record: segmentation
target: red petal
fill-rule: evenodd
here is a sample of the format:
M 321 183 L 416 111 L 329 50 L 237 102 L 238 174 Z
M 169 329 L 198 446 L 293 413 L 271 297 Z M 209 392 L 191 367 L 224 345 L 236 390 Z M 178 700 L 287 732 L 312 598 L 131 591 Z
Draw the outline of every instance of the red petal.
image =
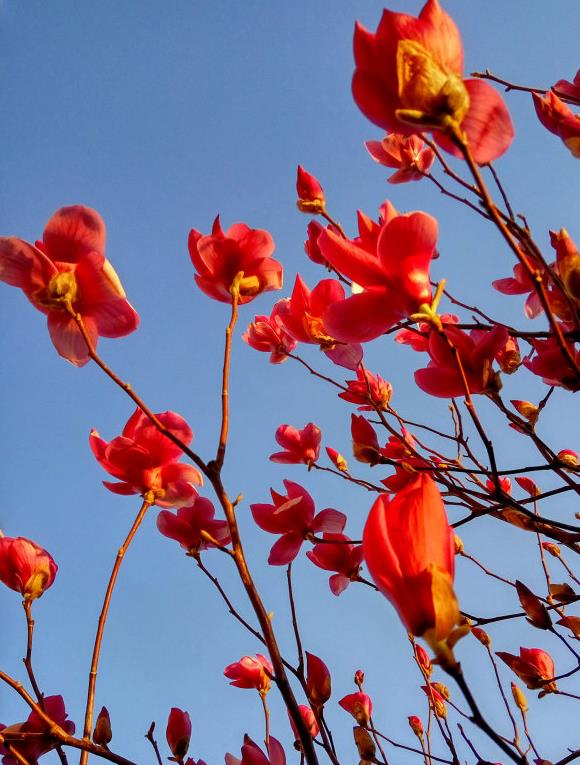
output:
M 105 247 L 105 225 L 101 217 L 94 209 L 80 205 L 61 208 L 48 220 L 43 236 L 43 241 L 47 255 L 54 261 L 77 263 L 84 255 L 94 251 L 103 255 Z
M 52 341 L 60 355 L 78 367 L 85 365 L 89 360 L 87 344 L 83 338 L 78 327 L 73 318 L 63 311 L 49 311 L 48 318 L 48 328 Z M 94 348 L 98 340 L 98 332 L 94 320 L 90 317 L 83 317 L 85 329 Z

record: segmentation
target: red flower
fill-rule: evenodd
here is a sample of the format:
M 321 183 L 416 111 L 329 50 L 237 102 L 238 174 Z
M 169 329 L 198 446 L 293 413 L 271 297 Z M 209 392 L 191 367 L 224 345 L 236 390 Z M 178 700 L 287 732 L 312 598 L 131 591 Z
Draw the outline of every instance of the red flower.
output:
M 354 99 L 361 110 L 370 120 L 387 131 L 408 135 L 434 129 L 434 138 L 444 149 L 458 157 L 462 154 L 445 133 L 450 129 L 458 129 L 465 133 L 476 161 L 482 165 L 495 159 L 505 152 L 513 140 L 513 128 L 509 114 L 501 97 L 488 83 L 475 79 L 462 80 L 463 50 L 460 35 L 455 23 L 440 7 L 438 0 L 428 0 L 418 18 L 385 9 L 376 32 L 372 34 L 357 22 L 354 38 L 355 71 L 352 86 Z
M 16 538 L 0 537 L 0 579 L 6 586 L 18 592 L 27 600 L 32 600 L 41 596 L 52 584 L 55 578 L 58 568 L 57 564 L 48 552 L 31 540 L 21 537 Z
M 343 342 L 364 342 L 376 338 L 398 321 L 418 311 L 421 305 L 431 303 L 431 289 L 429 277 L 430 262 L 434 254 L 437 235 L 437 221 L 422 211 L 399 216 L 391 205 L 384 208 L 386 216 L 377 236 L 372 230 L 366 243 L 361 237 L 358 242 L 345 239 L 326 229 L 318 237 L 318 244 L 325 259 L 334 267 L 357 285 L 357 293 L 345 300 L 337 296 L 324 315 L 325 326 L 330 333 Z
M 421 352 L 427 352 L 429 344 L 429 336 L 432 330 L 431 324 L 424 322 L 419 322 L 416 329 L 403 329 L 398 331 L 395 336 L 395 341 L 400 344 L 409 345 L 414 351 Z M 444 314 L 439 317 L 443 325 L 450 324 L 458 324 L 460 320 L 458 316 L 453 314 Z
M 492 287 L 503 294 L 512 295 L 524 294 L 529 293 L 524 305 L 524 309 L 525 313 L 528 318 L 534 318 L 543 312 L 541 303 L 532 281 L 528 276 L 522 263 L 517 263 L 513 269 L 513 278 L 509 277 L 492 281 Z
M 381 591 L 395 607 L 407 630 L 416 636 L 422 636 L 433 646 L 447 638 L 459 619 L 458 605 L 453 589 L 455 547 L 453 530 L 449 526 L 440 493 L 433 479 L 425 474 L 420 474 L 413 483 L 406 486 L 391 499 L 382 494 L 373 505 L 364 530 L 363 541 L 364 557 L 372 577 Z
M 102 482 L 111 492 L 124 495 L 153 493 L 156 505 L 163 507 L 177 507 L 190 504 L 197 494 L 194 484 L 202 485 L 202 476 L 193 466 L 178 462 L 182 454 L 181 449 L 168 438 L 160 433 L 141 410 L 137 408 L 124 427 L 122 435 L 108 443 L 101 438 L 96 430 L 92 430 L 90 436 L 90 446 L 99 464 L 122 483 Z M 193 435 L 191 428 L 181 416 L 173 412 L 164 412 L 156 415 L 160 422 L 187 445 L 191 442 Z
M 545 340 L 532 339 L 531 343 L 535 352 L 533 358 L 525 358 L 523 364 L 534 374 L 542 377 L 544 384 L 552 386 L 559 386 L 572 391 L 580 390 L 580 381 L 576 372 L 568 363 L 562 352 L 556 337 L 551 337 Z M 580 349 L 576 348 L 576 344 L 566 342 L 575 361 L 580 365 Z
M 331 678 L 329 670 L 327 666 L 320 658 L 313 654 L 306 652 L 307 666 L 307 693 L 309 701 L 314 705 L 321 708 L 329 699 L 331 695 Z
M 306 556 L 317 566 L 324 570 L 337 572 L 329 578 L 329 585 L 333 594 L 338 596 L 348 587 L 351 581 L 357 581 L 363 557 L 362 545 L 349 544 L 350 538 L 341 533 L 326 533 L 322 536 L 326 542 L 316 544 L 312 550 L 306 552 Z
M 68 309 L 80 315 L 93 346 L 97 345 L 99 336 L 120 337 L 133 332 L 139 324 L 139 316 L 127 300 L 118 276 L 104 255 L 105 243 L 105 225 L 98 213 L 90 208 L 78 205 L 59 209 L 48 221 L 42 240 L 32 244 L 14 237 L 0 237 L 0 280 L 22 289 L 26 296 L 35 307 L 47 316 L 49 333 L 58 353 L 76 366 L 82 366 L 89 361 L 88 347 Z
M 378 408 L 386 412 L 392 393 L 392 386 L 379 375 L 376 376 L 367 370 L 359 367 L 356 371 L 357 376 L 357 380 L 351 380 L 347 381 L 348 390 L 337 395 L 342 399 L 351 403 L 360 404 L 357 411 L 373 411 Z
M 565 288 L 566 292 L 573 301 L 580 306 L 580 254 L 574 242 L 569 235 L 566 229 L 562 229 L 558 232 L 550 232 L 551 243 L 556 251 L 556 266 Z
M 231 540 L 228 524 L 225 520 L 214 520 L 215 509 L 210 500 L 202 497 L 196 497 L 192 505 L 185 507 L 180 507 L 175 514 L 165 510 L 159 513 L 157 519 L 157 527 L 164 536 L 179 542 L 182 547 L 190 552 L 195 553 L 216 546 L 201 535 L 203 531 L 209 533 L 217 543 L 223 546 L 230 544 Z
M 326 265 L 326 261 L 320 252 L 317 242 L 319 234 L 324 230 L 323 226 L 316 220 L 311 220 L 308 225 L 307 230 L 308 237 L 304 244 L 305 253 L 310 260 L 320 265 Z
M 396 168 L 397 172 L 388 178 L 388 183 L 395 184 L 421 180 L 433 164 L 435 157 L 433 150 L 429 147 L 425 146 L 424 141 L 417 135 L 407 136 L 395 133 L 387 134 L 383 141 L 368 141 L 364 144 L 372 158 L 380 164 L 390 168 Z
M 280 495 L 272 489 L 271 493 L 273 504 L 254 504 L 250 506 L 253 517 L 258 526 L 266 532 L 282 535 L 272 547 L 268 560 L 269 565 L 285 565 L 291 562 L 297 555 L 304 540 L 314 533 L 326 532 L 341 533 L 346 523 L 346 515 L 336 510 L 327 508 L 315 515 L 315 506 L 311 497 L 305 489 L 296 483 L 284 480 L 287 495 Z
M 178 708 L 171 708 L 166 729 L 166 739 L 173 756 L 179 761 L 182 761 L 189 747 L 192 729 L 190 717 L 188 713 L 183 711 Z
M 281 318 L 288 308 L 289 299 L 283 299 L 275 304 L 270 316 L 256 316 L 254 320 L 249 326 L 242 338 L 249 345 L 256 350 L 270 353 L 270 363 L 276 364 L 286 361 L 288 353 L 292 352 L 297 347 L 297 342 L 286 330 Z
M 267 231 L 251 229 L 244 223 L 235 223 L 224 233 L 221 227 L 218 214 L 214 222 L 211 235 L 205 235 L 194 229 L 190 231 L 188 245 L 191 260 L 196 270 L 195 281 L 202 291 L 210 297 L 222 302 L 233 303 L 231 290 L 238 275 L 242 274 L 239 286 L 239 303 L 244 304 L 249 302 L 262 292 L 281 289 L 283 267 L 271 257 L 275 247 L 271 236 Z
M 319 734 L 319 727 L 314 713 L 310 707 L 306 705 L 299 705 L 298 708 L 303 721 L 310 735 L 313 739 Z M 299 740 L 300 738 L 297 728 L 289 712 L 288 711 L 289 720 L 296 740 Z
M 396 492 L 415 480 L 417 467 L 424 468 L 430 466 L 429 462 L 423 458 L 414 454 L 416 450 L 414 437 L 406 428 L 401 427 L 401 436 L 391 435 L 385 447 L 379 451 L 382 456 L 397 463 L 395 467 L 395 474 L 381 480 L 389 492 Z
M 471 394 L 480 393 L 498 389 L 499 381 L 497 375 L 492 368 L 493 360 L 500 349 L 505 346 L 508 336 L 507 328 L 497 324 L 491 331 L 472 330 L 469 335 L 463 331 L 452 326 L 445 328 L 445 333 L 458 351 L 469 389 Z M 416 371 L 414 377 L 419 388 L 432 395 L 447 398 L 465 396 L 465 386 L 454 354 L 445 341 L 438 332 L 430 332 L 428 350 L 431 360 L 428 367 Z
M 54 748 L 56 742 L 50 735 L 49 728 L 46 723 L 35 711 L 31 711 L 26 721 L 6 727 L 0 724 L 0 731 L 5 738 L 30 765 L 34 765 L 40 757 Z M 73 722 L 67 719 L 67 714 L 62 696 L 61 695 L 43 697 L 43 708 L 47 715 L 69 735 L 73 735 L 75 731 L 75 726 Z M 0 744 L 0 752 L 3 756 L 3 765 L 19 765 L 18 759 L 10 754 L 5 745 Z M 10 741 L 9 734 L 27 733 L 40 734 L 24 741 Z
M 532 93 L 535 109 L 539 120 L 546 129 L 559 137 L 575 158 L 580 157 L 580 116 L 573 113 L 569 107 L 552 91 L 548 91 L 544 96 Z
M 325 210 L 325 197 L 323 189 L 317 178 L 306 171 L 299 164 L 297 172 L 297 180 L 296 187 L 298 199 L 297 204 L 299 210 L 306 213 L 319 214 Z
M 286 464 L 296 464 L 303 463 L 310 466 L 318 460 L 320 450 L 321 436 L 320 428 L 313 423 L 309 423 L 301 430 L 286 424 L 280 425 L 276 431 L 275 437 L 277 442 L 285 451 L 275 453 L 269 456 L 271 461 Z
M 338 281 L 330 279 L 323 280 L 311 291 L 298 274 L 288 308 L 281 316 L 282 321 L 286 329 L 297 341 L 317 345 L 334 363 L 352 370 L 356 369 L 362 358 L 362 347 L 357 343 L 344 343 L 329 335 L 323 321 L 323 317 L 329 307 L 338 301 L 344 301 L 344 289 Z
M 241 749 L 242 755 L 241 759 L 235 757 L 229 753 L 225 755 L 225 759 L 226 765 L 286 765 L 286 760 L 284 751 L 279 741 L 271 735 L 267 745 L 267 756 L 247 734 L 244 738 L 244 744 Z
M 355 693 L 349 694 L 344 697 L 338 702 L 341 707 L 355 718 L 358 724 L 364 727 L 368 725 L 371 716 L 373 706 L 371 698 L 363 692 L 360 691 Z
M 497 652 L 497 654 L 526 685 L 530 689 L 536 689 L 541 688 L 547 693 L 556 689 L 556 684 L 552 682 L 545 682 L 551 680 L 555 675 L 555 669 L 552 657 L 546 652 L 540 649 L 534 648 L 526 648 L 520 647 L 520 653 L 519 657 L 506 652 Z
M 255 657 L 251 656 L 244 656 L 238 661 L 227 666 L 224 670 L 224 675 L 231 680 L 230 685 L 241 688 L 249 689 L 254 688 L 263 694 L 267 693 L 270 687 L 270 679 L 273 674 L 273 668 L 271 663 L 267 657 L 258 653 Z

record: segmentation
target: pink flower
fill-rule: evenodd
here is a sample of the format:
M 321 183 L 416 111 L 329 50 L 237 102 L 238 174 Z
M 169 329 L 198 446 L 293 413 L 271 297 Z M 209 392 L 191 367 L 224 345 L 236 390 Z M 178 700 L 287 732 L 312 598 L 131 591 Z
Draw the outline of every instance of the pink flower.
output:
M 163 535 L 180 543 L 182 547 L 192 554 L 215 546 L 213 542 L 209 541 L 201 534 L 206 531 L 219 545 L 224 546 L 230 544 L 231 540 L 228 524 L 225 520 L 214 520 L 215 508 L 209 499 L 197 496 L 190 506 L 178 508 L 176 514 L 166 510 L 161 511 L 157 518 L 157 527 Z
M 179 761 L 182 761 L 189 747 L 192 729 L 190 717 L 188 713 L 178 708 L 171 708 L 166 728 L 166 739 L 173 756 Z
M 12 286 L 21 288 L 34 307 L 47 315 L 49 333 L 58 353 L 76 366 L 82 366 L 89 361 L 88 347 L 70 311 L 80 315 L 85 329 L 92 343 L 96 347 L 99 336 L 116 338 L 131 334 L 139 325 L 139 316 L 127 300 L 118 276 L 104 254 L 105 244 L 105 225 L 98 213 L 90 208 L 79 205 L 60 209 L 49 219 L 41 240 L 33 244 L 14 237 L 0 237 L 0 280 Z
M 330 334 L 344 342 L 365 342 L 378 337 L 398 321 L 418 311 L 421 305 L 431 303 L 431 289 L 429 273 L 430 262 L 434 254 L 438 229 L 436 220 L 422 211 L 401 215 L 389 204 L 384 210 L 385 217 L 377 237 L 372 231 L 367 240 L 351 241 L 325 229 L 319 236 L 318 243 L 323 257 L 338 271 L 358 285 L 356 293 L 344 300 L 337 295 L 324 314 L 324 324 Z
M 379 375 L 376 376 L 367 370 L 359 367 L 356 371 L 357 376 L 357 380 L 351 380 L 347 381 L 348 390 L 337 395 L 342 399 L 352 403 L 359 404 L 358 411 L 373 411 L 377 408 L 386 411 L 392 394 L 392 386 Z
M 286 759 L 284 751 L 279 741 L 271 735 L 267 747 L 267 756 L 247 734 L 244 738 L 244 744 L 241 749 L 242 755 L 241 759 L 237 758 L 230 754 L 226 754 L 225 759 L 226 765 L 286 765 Z
M 380 164 L 390 168 L 396 168 L 397 172 L 388 178 L 388 183 L 395 184 L 421 180 L 431 167 L 435 158 L 435 154 L 431 148 L 426 146 L 420 137 L 415 135 L 407 136 L 396 133 L 386 134 L 382 141 L 368 141 L 364 143 L 372 158 Z
M 251 656 L 244 656 L 238 661 L 227 666 L 224 670 L 224 675 L 231 680 L 230 685 L 241 688 L 250 689 L 255 689 L 263 694 L 267 693 L 270 687 L 270 679 L 273 675 L 273 668 L 271 663 L 267 657 L 258 653 L 255 657 Z
M 0 581 L 10 588 L 20 593 L 27 600 L 32 600 L 41 596 L 52 584 L 57 573 L 58 567 L 51 555 L 41 547 L 31 540 L 21 537 L 16 538 L 0 537 Z
M 350 538 L 341 533 L 324 533 L 323 538 L 326 542 L 316 544 L 312 550 L 305 552 L 308 558 L 315 565 L 324 570 L 337 572 L 329 578 L 329 585 L 333 594 L 338 596 L 348 587 L 350 583 L 358 578 L 363 557 L 362 545 L 349 544 Z
M 286 464 L 296 464 L 303 463 L 310 466 L 318 460 L 321 440 L 321 430 L 313 423 L 309 423 L 301 430 L 286 424 L 280 425 L 276 431 L 275 437 L 277 442 L 285 451 L 275 453 L 269 456 L 271 461 Z
M 193 466 L 178 462 L 183 452 L 169 438 L 161 434 L 141 410 L 137 408 L 124 427 L 122 434 L 108 443 L 101 438 L 96 430 L 92 430 L 90 436 L 90 446 L 99 464 L 122 483 L 102 482 L 111 492 L 124 495 L 153 493 L 156 505 L 163 507 L 177 507 L 190 504 L 197 495 L 195 485 L 202 485 L 202 476 Z M 180 415 L 170 411 L 157 414 L 157 419 L 186 445 L 191 442 L 193 435 L 191 428 Z
M 343 709 L 353 716 L 359 725 L 366 727 L 371 719 L 373 705 L 371 697 L 360 691 L 355 693 L 349 694 L 342 698 L 338 703 Z
M 35 711 L 31 711 L 26 721 L 9 726 L 0 725 L 0 730 L 6 741 L 10 741 L 9 734 L 27 733 L 40 734 L 25 741 L 12 741 L 12 745 L 27 761 L 30 765 L 34 765 L 40 757 L 54 748 L 56 742 L 50 737 L 48 726 L 44 721 Z M 47 715 L 69 735 L 73 735 L 75 731 L 75 726 L 73 722 L 67 719 L 67 714 L 62 696 L 55 695 L 43 697 L 43 707 Z M 0 744 L 0 754 L 4 755 L 3 760 L 4 765 L 19 765 L 19 761 L 9 752 L 5 745 Z
M 281 289 L 283 267 L 271 257 L 274 250 L 274 243 L 268 231 L 251 229 L 245 223 L 235 223 L 224 233 L 221 227 L 218 214 L 214 222 L 211 234 L 205 235 L 194 229 L 190 231 L 188 245 L 191 260 L 196 270 L 195 281 L 202 291 L 210 297 L 222 302 L 231 303 L 233 298 L 230 290 L 239 274 L 243 274 L 239 286 L 239 303 L 244 304 L 249 302 L 262 292 Z
M 319 734 L 319 727 L 314 713 L 310 707 L 306 705 L 299 705 L 298 708 L 303 721 L 310 735 L 313 739 Z M 300 740 L 300 736 L 294 721 L 288 711 L 289 720 L 296 740 Z
M 517 263 L 513 269 L 513 277 L 509 277 L 492 281 L 492 287 L 503 294 L 511 295 L 528 294 L 524 307 L 525 314 L 529 318 L 534 318 L 543 312 L 541 303 L 532 281 L 528 276 L 524 267 L 521 263 Z
M 406 428 L 401 427 L 401 436 L 391 435 L 385 447 L 380 450 L 380 455 L 397 463 L 395 467 L 395 474 L 381 480 L 390 493 L 402 490 L 406 485 L 415 481 L 417 476 L 416 468 L 430 467 L 430 463 L 426 459 L 415 455 L 416 448 L 414 437 Z
M 535 110 L 539 120 L 546 129 L 559 137 L 575 158 L 580 157 L 580 116 L 573 113 L 571 109 L 552 91 L 548 91 L 544 96 L 532 93 Z
M 283 299 L 275 304 L 270 316 L 258 315 L 241 338 L 257 351 L 270 353 L 270 363 L 277 364 L 286 361 L 288 353 L 292 352 L 297 347 L 297 342 L 286 330 L 281 318 L 288 309 L 288 299 Z
M 530 689 L 543 689 L 546 693 L 555 690 L 556 686 L 554 682 L 545 682 L 551 680 L 555 675 L 555 669 L 552 657 L 545 651 L 535 648 L 528 648 L 520 647 L 520 653 L 519 657 L 505 652 L 497 652 L 497 654 L 526 685 Z
M 325 210 L 325 197 L 323 189 L 317 178 L 306 171 L 299 164 L 297 172 L 297 180 L 296 187 L 298 199 L 297 204 L 299 210 L 306 213 L 318 214 Z
M 496 325 L 491 331 L 472 330 L 469 335 L 463 331 L 452 326 L 445 327 L 445 333 L 457 350 L 460 357 L 470 393 L 475 394 L 498 389 L 498 378 L 492 367 L 493 360 L 498 351 L 505 345 L 508 334 L 504 326 Z M 454 354 L 444 339 L 436 332 L 430 332 L 428 350 L 431 360 L 428 367 L 415 372 L 415 381 L 422 390 L 434 396 L 447 398 L 465 396 L 465 386 Z
M 352 86 L 355 102 L 368 119 L 388 131 L 407 135 L 432 130 L 435 140 L 447 151 L 459 157 L 461 153 L 448 136 L 450 127 L 465 134 L 476 161 L 481 165 L 494 160 L 506 151 L 513 139 L 513 128 L 509 114 L 501 97 L 488 83 L 475 79 L 462 80 L 463 50 L 460 34 L 452 19 L 441 9 L 438 0 L 428 0 L 417 18 L 385 9 L 375 34 L 356 23 L 354 45 L 355 70 Z
M 272 489 L 271 493 L 273 504 L 254 504 L 250 506 L 254 520 L 261 529 L 270 533 L 282 535 L 272 547 L 268 560 L 269 565 L 287 565 L 296 557 L 304 540 L 313 534 L 322 532 L 341 533 L 346 523 L 346 515 L 336 510 L 327 508 L 315 515 L 315 506 L 311 497 L 303 487 L 288 480 L 284 480 L 287 495 L 280 495 Z
M 317 345 L 334 363 L 352 370 L 356 369 L 363 355 L 361 346 L 357 343 L 347 343 L 339 342 L 329 334 L 322 319 L 329 307 L 338 301 L 344 301 L 344 289 L 338 281 L 330 279 L 322 280 L 311 292 L 301 277 L 297 275 L 293 292 L 288 305 L 288 310 L 280 317 L 288 333 L 298 341 Z

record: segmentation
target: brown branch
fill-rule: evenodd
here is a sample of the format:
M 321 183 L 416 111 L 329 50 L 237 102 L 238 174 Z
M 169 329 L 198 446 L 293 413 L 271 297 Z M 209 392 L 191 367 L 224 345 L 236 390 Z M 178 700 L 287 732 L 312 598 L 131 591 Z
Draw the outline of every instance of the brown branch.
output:
M 119 549 L 109 580 L 98 623 L 94 644 L 89 676 L 83 732 L 83 740 L 89 740 L 91 735 L 96 685 L 101 646 L 110 603 L 120 568 L 125 554 L 154 499 L 153 497 L 145 498 L 126 538 Z M 80 765 L 87 765 L 89 750 L 85 749 L 81 753 Z

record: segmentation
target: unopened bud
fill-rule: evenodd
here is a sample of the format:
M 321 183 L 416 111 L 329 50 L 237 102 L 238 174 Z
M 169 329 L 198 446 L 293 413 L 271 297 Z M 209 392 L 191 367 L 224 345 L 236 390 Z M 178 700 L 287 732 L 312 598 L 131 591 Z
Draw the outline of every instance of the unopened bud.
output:
M 112 738 L 112 732 L 109 714 L 107 708 L 103 706 L 97 718 L 92 738 L 94 743 L 103 746 L 107 746 L 110 742 Z
M 317 214 L 324 212 L 325 208 L 325 197 L 323 189 L 320 183 L 315 177 L 299 166 L 297 173 L 297 182 L 296 186 L 298 198 L 297 205 L 299 210 L 306 213 Z
M 408 719 L 409 725 L 416 736 L 420 739 L 422 738 L 424 732 L 422 722 L 418 716 L 409 716 Z
M 376 755 L 376 746 L 367 730 L 362 727 L 358 726 L 353 728 L 354 739 L 358 750 L 359 755 L 362 761 L 367 762 L 372 762 Z
M 491 646 L 491 639 L 487 632 L 479 627 L 472 627 L 471 630 L 472 633 L 481 644 L 488 648 Z
M 456 534 L 454 536 L 455 554 L 460 555 L 464 552 L 464 544 L 461 538 Z
M 515 682 L 511 682 L 511 689 L 514 700 L 519 709 L 524 713 L 528 711 L 528 707 L 526 698 L 523 692 Z
M 354 682 L 360 689 L 364 683 L 364 679 L 365 675 L 363 671 L 359 669 L 355 673 L 354 678 Z
M 538 407 L 532 403 L 528 401 L 520 400 L 511 400 L 511 402 L 514 407 L 522 417 L 532 423 L 536 421 L 538 414 Z
M 570 449 L 564 449 L 558 452 L 557 457 L 559 461 L 568 467 L 572 467 L 573 468 L 579 466 L 579 459 L 578 454 L 574 451 Z
M 559 547 L 555 543 L 549 542 L 542 542 L 543 549 L 550 553 L 553 557 L 560 557 L 561 551 Z

